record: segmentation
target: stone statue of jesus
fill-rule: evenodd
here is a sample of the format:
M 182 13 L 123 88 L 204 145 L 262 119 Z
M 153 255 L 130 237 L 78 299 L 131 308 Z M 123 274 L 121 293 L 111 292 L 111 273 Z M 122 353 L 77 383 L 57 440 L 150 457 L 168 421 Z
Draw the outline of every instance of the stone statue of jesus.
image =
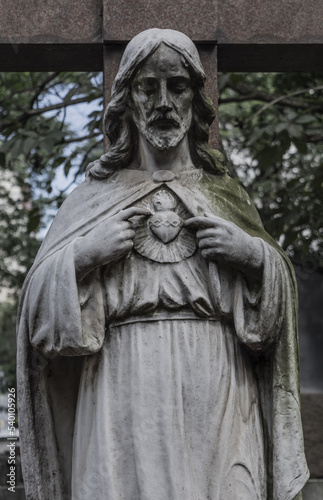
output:
M 214 118 L 214 108 L 204 93 L 205 76 L 195 45 L 184 34 L 170 30 L 151 29 L 136 36 L 125 50 L 104 117 L 105 130 L 110 142 L 107 153 L 88 167 L 86 180 L 66 200 L 56 217 L 27 278 L 22 295 L 18 339 L 19 412 L 24 478 L 28 500 L 45 500 L 291 500 L 297 497 L 309 475 L 304 455 L 298 391 L 296 292 L 292 266 L 281 249 L 265 232 L 255 208 L 243 188 L 227 174 L 221 155 L 208 146 L 209 126 Z

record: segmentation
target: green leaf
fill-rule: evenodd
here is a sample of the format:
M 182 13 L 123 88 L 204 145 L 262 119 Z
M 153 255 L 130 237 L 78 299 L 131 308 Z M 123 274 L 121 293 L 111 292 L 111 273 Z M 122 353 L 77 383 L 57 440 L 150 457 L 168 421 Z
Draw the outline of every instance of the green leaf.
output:
M 11 147 L 10 150 L 10 154 L 13 159 L 17 159 L 19 155 L 23 153 L 23 150 L 24 142 L 22 138 L 19 137 L 14 140 L 11 140 L 10 143 Z
M 30 212 L 29 214 L 29 218 L 27 226 L 27 232 L 29 233 L 33 232 L 37 232 L 39 228 L 41 218 L 41 214 L 38 207 L 34 207 Z
M 296 123 L 301 124 L 306 124 L 314 122 L 316 120 L 314 115 L 301 115 L 303 116 L 299 116 L 295 121 Z
M 52 164 L 52 167 L 54 171 L 57 167 L 58 167 L 64 162 L 66 161 L 66 157 L 64 156 L 60 156 L 56 158 L 55 159 Z
M 303 129 L 300 125 L 294 124 L 289 124 L 287 128 L 288 133 L 291 137 L 300 139 L 301 138 L 303 137 Z
M 282 131 L 287 130 L 288 126 L 288 123 L 286 122 L 282 122 L 278 123 L 275 127 L 275 132 L 278 134 L 280 134 Z
M 71 161 L 69 160 L 65 163 L 64 168 L 64 172 L 66 177 L 68 176 L 70 169 L 72 165 L 71 166 Z
M 28 155 L 33 148 L 37 146 L 37 143 L 38 141 L 31 137 L 29 137 L 23 141 L 23 153 L 24 155 Z

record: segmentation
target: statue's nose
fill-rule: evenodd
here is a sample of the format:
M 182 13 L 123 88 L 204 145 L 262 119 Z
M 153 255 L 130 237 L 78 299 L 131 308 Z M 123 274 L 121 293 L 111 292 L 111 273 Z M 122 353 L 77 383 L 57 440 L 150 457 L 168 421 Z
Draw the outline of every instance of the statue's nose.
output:
M 160 87 L 159 92 L 156 108 L 156 110 L 161 112 L 166 113 L 172 110 L 172 106 L 170 100 L 168 90 L 166 84 L 162 83 Z

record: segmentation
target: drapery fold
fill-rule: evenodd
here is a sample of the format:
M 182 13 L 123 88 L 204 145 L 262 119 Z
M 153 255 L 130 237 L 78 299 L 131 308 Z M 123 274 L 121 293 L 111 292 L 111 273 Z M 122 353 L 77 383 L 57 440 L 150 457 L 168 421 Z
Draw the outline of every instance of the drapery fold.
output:
M 101 220 L 129 206 L 164 184 L 152 182 L 149 173 L 124 171 L 113 175 L 111 179 L 99 181 L 88 180 L 66 200 L 46 238 L 23 289 L 19 316 L 18 335 L 18 377 L 19 419 L 23 452 L 23 473 L 28 500 L 70 500 L 71 461 L 73 429 L 80 371 L 83 356 L 99 351 L 104 341 L 105 323 L 105 305 L 100 269 L 96 269 L 77 285 L 73 263 L 73 240 L 80 238 Z M 186 172 L 167 184 L 194 215 L 202 215 L 207 211 L 233 222 L 251 235 L 262 239 L 269 264 L 265 268 L 261 296 L 258 283 L 254 288 L 238 273 L 218 269 L 217 265 L 210 264 L 210 279 L 215 310 L 220 304 L 224 322 L 233 312 L 236 336 L 256 352 L 259 342 L 269 342 L 264 354 L 250 356 L 257 378 L 267 445 L 268 500 L 292 500 L 303 487 L 309 476 L 304 453 L 299 404 L 297 326 L 297 295 L 292 267 L 288 260 L 261 226 L 256 212 L 242 188 L 227 176 L 216 177 L 194 170 L 191 176 Z M 269 303 L 277 316 L 266 314 L 266 307 Z M 227 293 L 234 282 L 234 295 Z M 282 314 L 276 312 L 283 305 Z

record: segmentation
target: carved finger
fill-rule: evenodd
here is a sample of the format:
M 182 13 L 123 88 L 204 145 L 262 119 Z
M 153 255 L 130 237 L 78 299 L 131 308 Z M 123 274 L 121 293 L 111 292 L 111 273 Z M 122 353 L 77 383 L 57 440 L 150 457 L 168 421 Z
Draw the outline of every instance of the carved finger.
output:
M 195 217 L 188 219 L 184 222 L 184 226 L 199 228 L 208 227 L 214 227 L 214 220 L 210 218 L 202 216 L 197 216 L 199 217 Z
M 216 249 L 217 244 L 217 240 L 214 238 L 204 238 L 199 241 L 199 248 L 204 249 Z
M 132 239 L 127 240 L 124 244 L 124 248 L 126 251 L 130 251 L 133 248 L 134 244 Z
M 132 229 L 127 229 L 126 232 L 125 230 L 123 235 L 125 239 L 126 240 L 133 240 L 133 239 L 135 236 L 135 231 Z
M 120 241 L 119 247 L 119 251 L 121 255 L 126 253 L 133 249 L 134 244 L 132 239 L 128 239 L 121 242 Z
M 201 254 L 204 258 L 209 259 L 214 259 L 216 255 L 215 254 L 214 250 L 208 249 L 203 249 L 202 251 L 201 249 Z
M 132 231 L 134 226 L 132 221 L 128 220 L 122 220 L 118 222 L 118 231 L 120 232 L 129 230 L 131 229 Z
M 211 237 L 215 238 L 217 235 L 216 228 L 212 227 L 214 228 L 210 228 L 199 230 L 196 233 L 196 237 L 199 239 Z
M 123 210 L 120 211 L 118 215 L 119 217 L 120 215 L 120 220 L 127 220 L 132 217 L 140 215 L 144 215 L 147 216 L 151 215 L 151 211 L 147 209 L 136 207 L 130 207 L 130 208 Z

